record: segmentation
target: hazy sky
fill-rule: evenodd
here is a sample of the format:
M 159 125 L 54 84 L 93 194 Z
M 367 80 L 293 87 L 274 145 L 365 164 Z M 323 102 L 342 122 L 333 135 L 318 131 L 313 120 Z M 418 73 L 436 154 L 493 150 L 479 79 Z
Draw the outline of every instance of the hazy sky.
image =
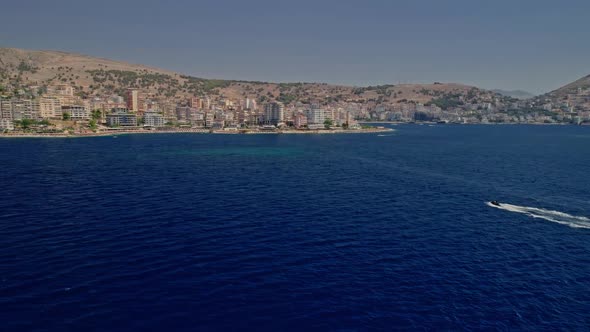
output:
M 310 81 L 358 85 L 441 81 L 472 84 L 487 88 L 522 89 L 537 93 L 546 92 L 590 73 L 590 0 L 529 0 L 421 0 L 391 1 L 305 0 L 292 1 L 266 0 L 241 1 L 207 0 L 130 1 L 120 0 L 85 1 L 37 0 L 33 1 L 3 1 L 0 10 L 0 46 L 34 49 L 50 49 L 70 51 L 155 66 L 203 77 L 271 81 Z

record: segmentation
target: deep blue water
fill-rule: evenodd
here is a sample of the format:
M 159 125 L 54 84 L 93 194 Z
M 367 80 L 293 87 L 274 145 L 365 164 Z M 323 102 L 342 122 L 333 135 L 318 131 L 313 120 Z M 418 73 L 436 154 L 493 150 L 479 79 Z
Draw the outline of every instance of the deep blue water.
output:
M 586 330 L 590 325 L 590 228 L 590 165 L 590 128 L 566 126 L 435 126 L 401 125 L 393 134 L 329 135 L 146 135 L 69 139 L 0 139 L 0 331 L 77 331 L 352 330 L 411 329 Z M 484 203 L 494 199 L 516 206 L 513 211 L 492 208 Z

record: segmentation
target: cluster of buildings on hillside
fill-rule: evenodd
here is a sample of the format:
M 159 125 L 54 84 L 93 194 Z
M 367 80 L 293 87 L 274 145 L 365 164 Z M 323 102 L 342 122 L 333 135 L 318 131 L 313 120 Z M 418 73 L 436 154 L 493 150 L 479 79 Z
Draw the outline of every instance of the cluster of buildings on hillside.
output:
M 585 95 L 578 93 L 558 104 L 547 103 L 535 105 L 528 101 L 493 99 L 489 102 L 469 102 L 460 95 L 457 105 L 443 109 L 436 103 L 424 104 L 412 101 L 402 101 L 392 104 L 382 104 L 372 101 L 362 103 L 352 102 L 335 102 L 326 106 L 319 103 L 303 104 L 296 101 L 287 105 L 273 101 L 260 105 L 253 99 L 234 100 L 220 96 L 210 97 L 206 96 L 187 99 L 169 98 L 157 98 L 138 89 L 127 89 L 123 96 L 117 94 L 83 98 L 78 95 L 74 87 L 64 84 L 45 88 L 42 92 L 28 98 L 0 99 L 0 131 L 13 130 L 16 122 L 24 119 L 39 120 L 62 120 L 73 121 L 78 125 L 93 121 L 97 124 L 113 128 L 159 128 L 166 127 L 195 128 L 207 128 L 219 130 L 237 130 L 241 128 L 255 128 L 268 129 L 286 127 L 301 129 L 321 129 L 327 126 L 350 128 L 358 126 L 357 120 L 410 122 L 421 121 L 438 121 L 454 123 L 543 123 L 564 122 L 575 123 L 590 122 L 590 107 L 579 108 L 580 103 L 590 106 L 590 91 Z
M 449 123 L 574 123 L 578 124 L 590 121 L 590 110 L 578 109 L 566 102 L 556 105 L 549 103 L 538 105 L 531 101 L 519 101 L 507 102 L 499 101 L 475 103 L 466 103 L 459 106 L 443 109 L 435 104 L 426 105 L 419 103 L 401 103 L 393 105 L 377 105 L 366 112 L 360 114 L 361 118 L 373 121 L 417 122 L 424 121 L 433 121 Z
M 77 96 L 73 87 L 66 84 L 48 88 L 42 95 L 28 99 L 18 98 L 4 99 L 0 101 L 0 130 L 13 130 L 15 121 L 26 119 L 37 120 L 63 120 L 81 123 L 92 121 L 113 128 L 145 127 L 149 128 L 176 127 L 223 129 L 229 130 L 234 129 L 257 127 L 266 128 L 293 127 L 299 129 L 319 129 L 327 126 L 352 127 L 357 126 L 354 110 L 345 110 L 339 107 L 324 107 L 317 103 L 310 105 L 299 104 L 286 107 L 281 103 L 275 101 L 259 106 L 255 100 L 248 98 L 238 101 L 222 98 L 196 97 L 174 103 L 167 101 L 155 101 L 136 89 L 128 89 L 125 96 L 116 95 L 83 99 Z

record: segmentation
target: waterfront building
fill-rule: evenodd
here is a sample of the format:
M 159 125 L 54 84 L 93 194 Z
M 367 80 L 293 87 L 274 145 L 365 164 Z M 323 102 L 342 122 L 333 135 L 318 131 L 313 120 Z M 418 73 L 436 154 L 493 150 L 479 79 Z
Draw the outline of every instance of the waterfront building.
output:
M 284 104 L 277 102 L 273 102 L 265 105 L 264 118 L 264 124 L 277 125 L 284 122 Z
M 194 127 L 204 127 L 205 125 L 205 118 L 206 114 L 204 111 L 200 111 L 200 110 L 192 114 L 192 119 L 191 117 L 190 122 L 193 126 Z
M 319 105 L 313 105 L 310 110 L 307 111 L 307 119 L 309 124 L 319 124 L 323 125 L 325 121 L 325 120 L 330 118 L 329 112 L 325 109 L 324 108 L 320 108 Z
M 224 128 L 225 124 L 224 120 L 220 119 L 215 119 L 211 126 L 210 127 L 215 130 L 222 129 Z
M 205 111 L 190 107 L 176 107 L 176 120 L 180 122 L 195 124 L 198 126 L 204 126 L 205 118 Z
M 4 118 L 0 118 L 0 131 L 10 131 L 14 130 L 14 124 L 12 120 L 10 119 Z
M 242 109 L 236 112 L 236 122 L 241 125 L 245 123 L 247 118 L 250 112 L 245 109 Z
M 129 110 L 125 108 L 113 108 L 111 113 L 106 115 L 107 125 L 110 127 L 132 127 L 137 126 L 137 115 L 129 112 Z
M 357 126 L 358 124 L 356 120 L 355 120 L 351 111 L 346 111 L 345 116 L 345 124 L 350 127 Z M 397 112 L 398 113 L 394 113 L 394 119 L 401 119 L 401 113 Z
M 11 105 L 11 101 L 9 100 L 4 99 L 0 99 L 0 119 L 12 119 Z
M 162 114 L 152 110 L 149 110 L 144 113 L 144 126 L 147 127 L 152 127 L 156 128 L 165 126 L 165 120 Z
M 0 118 L 13 120 L 32 119 L 40 119 L 38 103 L 34 103 L 32 100 L 20 99 L 10 99 L 8 100 L 2 100 L 0 103 Z
M 61 108 L 62 114 L 67 112 L 70 116 L 70 120 L 88 120 L 90 117 L 90 113 L 88 109 L 83 106 L 62 106 Z
M 297 128 L 301 128 L 307 125 L 308 121 L 306 116 L 305 115 L 301 113 L 297 113 L 294 117 L 293 121 L 293 125 Z
M 205 113 L 205 127 L 209 127 L 209 128 L 213 127 L 213 126 L 215 119 L 215 115 L 214 111 L 209 111 Z
M 313 130 L 318 130 L 323 129 L 326 127 L 322 124 L 314 124 L 308 123 L 307 128 Z
M 246 120 L 245 118 L 245 123 L 248 125 L 256 125 L 263 124 L 263 116 L 261 113 L 254 111 L 248 114 Z
M 181 122 L 186 122 L 190 119 L 191 115 L 191 112 L 192 108 L 190 107 L 177 107 L 175 111 L 176 115 L 176 119 Z
M 61 110 L 62 105 L 60 99 L 55 97 L 42 97 L 38 100 L 39 106 L 39 113 L 41 118 L 62 118 L 62 108 Z

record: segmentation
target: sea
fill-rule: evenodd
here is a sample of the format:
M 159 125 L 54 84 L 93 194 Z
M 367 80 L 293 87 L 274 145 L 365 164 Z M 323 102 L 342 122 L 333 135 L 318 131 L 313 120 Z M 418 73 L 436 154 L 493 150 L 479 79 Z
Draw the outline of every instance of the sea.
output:
M 364 134 L 296 135 L 154 134 L 80 138 L 0 138 L 0 331 L 235 331 L 518 330 L 541 331 L 590 330 L 590 126 L 483 125 L 388 125 L 393 132 Z

